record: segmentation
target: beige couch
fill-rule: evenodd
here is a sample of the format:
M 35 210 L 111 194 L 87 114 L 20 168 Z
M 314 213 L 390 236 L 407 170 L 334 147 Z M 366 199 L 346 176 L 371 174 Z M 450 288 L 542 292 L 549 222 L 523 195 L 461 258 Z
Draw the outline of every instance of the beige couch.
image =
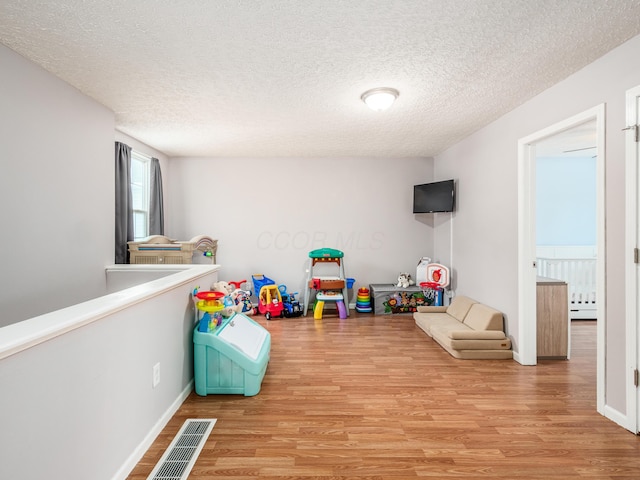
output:
M 464 359 L 512 359 L 511 340 L 504 334 L 504 322 L 502 313 L 494 309 L 465 296 L 457 296 L 452 299 L 450 306 L 420 306 L 414 314 L 416 325 L 429 335 L 454 357 Z

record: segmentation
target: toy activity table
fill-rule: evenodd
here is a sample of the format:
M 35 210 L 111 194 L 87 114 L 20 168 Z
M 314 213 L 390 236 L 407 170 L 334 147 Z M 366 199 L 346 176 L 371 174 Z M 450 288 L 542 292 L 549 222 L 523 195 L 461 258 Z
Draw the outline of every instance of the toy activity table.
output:
M 325 302 L 334 302 L 338 311 L 339 317 L 342 319 L 347 318 L 347 310 L 344 302 L 344 298 L 342 294 L 334 291 L 323 291 L 318 292 L 316 295 L 316 300 L 314 308 L 314 319 L 322 319 L 322 315 Z
M 307 280 L 305 286 L 303 309 L 305 317 L 309 307 L 312 290 L 317 291 L 336 291 L 341 293 L 344 306 L 344 299 L 348 299 L 348 291 L 344 265 L 344 253 L 339 250 L 328 248 L 322 248 L 309 252 L 309 264 Z M 334 264 L 338 267 L 338 275 L 330 277 L 324 276 L 318 276 L 314 274 L 314 266 Z M 343 314 L 349 317 L 349 309 L 345 308 Z M 319 300 L 317 294 L 315 299 Z M 336 307 L 340 308 L 336 302 Z

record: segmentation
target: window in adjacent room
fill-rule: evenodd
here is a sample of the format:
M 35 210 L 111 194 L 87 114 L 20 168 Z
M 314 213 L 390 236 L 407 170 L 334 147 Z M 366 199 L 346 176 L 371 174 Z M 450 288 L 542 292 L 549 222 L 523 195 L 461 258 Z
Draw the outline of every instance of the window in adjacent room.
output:
M 132 150 L 131 159 L 131 186 L 133 206 L 134 240 L 141 240 L 149 235 L 149 222 L 150 162 L 151 158 Z

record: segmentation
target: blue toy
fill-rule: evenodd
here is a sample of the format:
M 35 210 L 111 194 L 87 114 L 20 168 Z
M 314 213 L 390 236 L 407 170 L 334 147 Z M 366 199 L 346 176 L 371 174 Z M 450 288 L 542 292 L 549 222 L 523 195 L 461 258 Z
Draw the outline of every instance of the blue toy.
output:
M 257 296 L 259 295 L 262 287 L 269 285 L 275 285 L 275 281 L 261 274 L 252 274 L 253 291 L 253 295 Z
M 299 292 L 293 292 L 291 293 L 287 292 L 286 285 L 283 284 L 278 287 L 280 291 L 282 299 L 284 316 L 288 318 L 297 317 L 302 315 L 303 311 L 302 307 L 299 302 L 295 297 Z

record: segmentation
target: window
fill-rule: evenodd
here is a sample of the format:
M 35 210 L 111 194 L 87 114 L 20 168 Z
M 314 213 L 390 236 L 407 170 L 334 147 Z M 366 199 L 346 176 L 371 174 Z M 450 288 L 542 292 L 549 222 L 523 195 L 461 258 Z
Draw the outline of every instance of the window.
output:
M 134 240 L 141 240 L 149 235 L 149 201 L 150 183 L 149 179 L 150 175 L 150 158 L 132 150 L 131 157 L 131 186 L 133 207 Z

